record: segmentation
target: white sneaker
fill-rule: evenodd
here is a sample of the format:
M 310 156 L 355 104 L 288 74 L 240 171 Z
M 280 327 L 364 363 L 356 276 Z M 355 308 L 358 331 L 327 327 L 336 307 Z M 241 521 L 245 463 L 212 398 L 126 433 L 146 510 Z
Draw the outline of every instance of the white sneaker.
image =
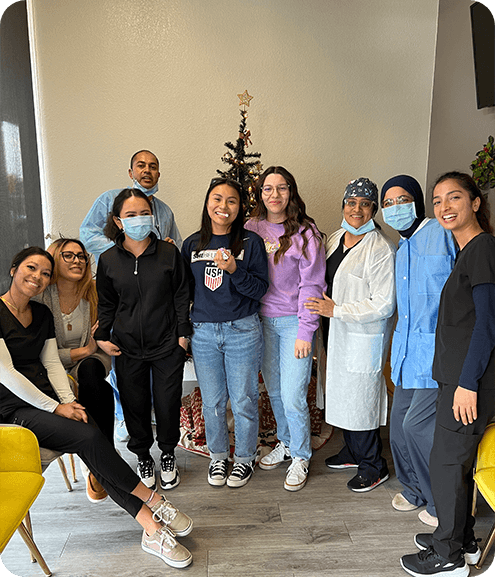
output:
M 156 488 L 155 471 L 155 464 L 153 459 L 151 457 L 142 460 L 138 460 L 137 470 L 137 474 L 145 486 L 153 490 Z
M 262 458 L 259 463 L 259 467 L 264 470 L 270 470 L 275 468 L 291 459 L 290 450 L 282 441 L 279 441 L 273 450 Z
M 297 491 L 301 489 L 305 486 L 307 480 L 309 461 L 305 461 L 301 459 L 297 458 L 293 458 L 291 465 L 289 466 L 284 484 L 284 488 L 289 491 Z

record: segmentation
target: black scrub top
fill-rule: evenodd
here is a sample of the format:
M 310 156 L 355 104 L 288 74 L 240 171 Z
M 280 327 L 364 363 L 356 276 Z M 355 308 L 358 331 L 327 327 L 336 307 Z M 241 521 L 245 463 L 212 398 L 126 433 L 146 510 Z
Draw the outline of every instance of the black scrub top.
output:
M 440 302 L 436 332 L 435 349 L 432 371 L 433 379 L 440 383 L 457 385 L 469 347 L 472 333 L 476 319 L 475 308 L 472 293 L 473 287 L 480 284 L 490 283 L 495 284 L 495 237 L 487 233 L 480 233 L 469 242 L 457 255 L 453 271 L 446 282 L 442 291 Z M 480 382 L 480 386 L 495 388 L 495 348 L 492 353 L 487 367 Z

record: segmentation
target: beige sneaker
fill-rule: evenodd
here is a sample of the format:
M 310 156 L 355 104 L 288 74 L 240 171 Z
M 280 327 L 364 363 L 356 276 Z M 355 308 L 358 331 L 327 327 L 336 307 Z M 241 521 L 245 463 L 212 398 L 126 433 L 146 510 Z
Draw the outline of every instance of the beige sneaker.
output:
M 159 521 L 163 522 L 168 528 L 172 530 L 174 534 L 180 537 L 188 535 L 192 530 L 193 526 L 193 522 L 191 518 L 177 509 L 173 504 L 162 496 L 160 501 L 154 505 L 151 509 L 153 513 L 153 519 L 158 522 Z
M 142 549 L 146 552 L 161 558 L 164 562 L 173 567 L 178 568 L 183 568 L 188 566 L 192 561 L 192 554 L 185 547 L 178 543 L 173 534 L 166 526 L 163 526 L 152 535 L 147 535 L 146 531 L 143 531 L 142 542 Z
M 392 500 L 392 504 L 393 508 L 399 511 L 411 511 L 416 509 L 420 507 L 409 502 L 401 493 L 397 493 Z

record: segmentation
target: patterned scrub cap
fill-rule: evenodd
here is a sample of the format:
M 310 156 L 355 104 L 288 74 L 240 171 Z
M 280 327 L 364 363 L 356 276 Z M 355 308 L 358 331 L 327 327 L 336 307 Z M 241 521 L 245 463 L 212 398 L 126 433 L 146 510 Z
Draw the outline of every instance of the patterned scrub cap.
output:
M 376 184 L 367 178 L 362 177 L 351 181 L 346 187 L 344 195 L 344 199 L 351 197 L 362 197 L 366 198 L 375 203 L 376 206 L 378 206 L 378 189 Z

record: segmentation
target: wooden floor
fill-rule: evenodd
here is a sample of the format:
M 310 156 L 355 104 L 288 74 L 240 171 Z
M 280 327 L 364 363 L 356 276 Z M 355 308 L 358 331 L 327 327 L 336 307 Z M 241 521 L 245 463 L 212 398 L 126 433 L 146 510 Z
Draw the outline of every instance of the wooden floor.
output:
M 369 493 L 357 494 L 346 489 L 346 483 L 353 475 L 352 471 L 330 471 L 323 460 L 341 447 L 341 433 L 337 430 L 328 443 L 314 454 L 308 483 L 301 492 L 291 493 L 282 489 L 286 466 L 269 472 L 257 468 L 252 479 L 245 487 L 237 489 L 210 487 L 206 480 L 209 459 L 177 449 L 177 456 L 183 480 L 177 488 L 167 492 L 167 498 L 194 519 L 194 531 L 180 541 L 193 553 L 194 561 L 188 569 L 172 569 L 157 558 L 143 552 L 140 546 L 141 532 L 139 524 L 110 501 L 95 506 L 86 499 L 84 483 L 75 483 L 73 493 L 67 492 L 57 465 L 53 463 L 46 472 L 46 484 L 31 511 L 36 541 L 54 575 L 58 577 L 154 577 L 183 574 L 189 577 L 314 577 L 402 577 L 406 575 L 398 563 L 401 555 L 414 552 L 413 535 L 431 530 L 418 520 L 417 511 L 402 513 L 392 510 L 391 499 L 401 486 L 393 474 L 389 481 Z M 43 573 L 37 564 L 31 564 L 26 547 L 17 532 L 1 556 L 5 567 L 18 577 L 42 577 Z M 493 513 L 480 497 L 478 503 L 477 536 L 485 539 L 495 519 Z M 491 573 L 492 552 L 482 572 L 471 568 L 471 576 Z M 135 467 L 135 460 L 122 443 L 117 444 L 124 457 Z M 390 451 L 385 440 L 385 454 L 391 467 Z M 157 461 L 160 455 L 157 449 L 153 454 Z

